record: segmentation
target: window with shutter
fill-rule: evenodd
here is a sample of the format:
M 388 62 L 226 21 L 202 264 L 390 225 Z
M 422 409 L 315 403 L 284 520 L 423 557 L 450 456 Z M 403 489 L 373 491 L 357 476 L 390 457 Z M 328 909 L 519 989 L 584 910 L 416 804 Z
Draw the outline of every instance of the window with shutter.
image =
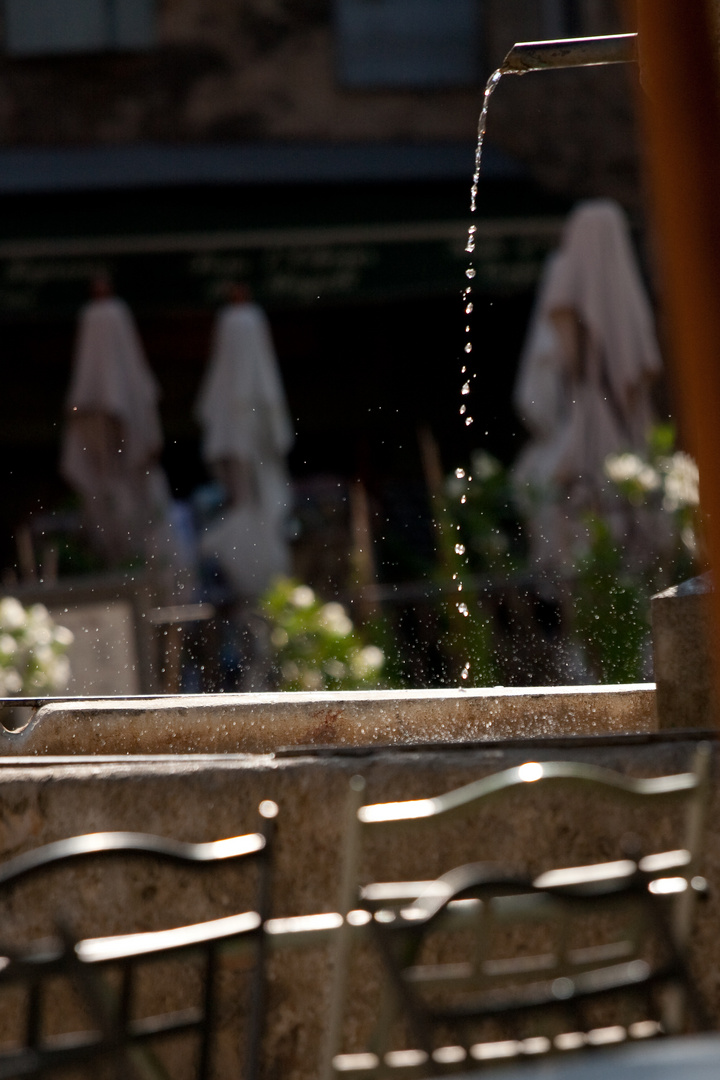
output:
M 338 74 L 341 83 L 350 87 L 419 87 L 454 86 L 477 83 L 481 76 L 481 37 L 480 0 L 344 0 L 335 0 L 335 19 Z
M 38 55 L 127 50 L 143 50 L 153 46 L 155 39 L 155 0 L 2 0 L 6 52 L 12 55 Z

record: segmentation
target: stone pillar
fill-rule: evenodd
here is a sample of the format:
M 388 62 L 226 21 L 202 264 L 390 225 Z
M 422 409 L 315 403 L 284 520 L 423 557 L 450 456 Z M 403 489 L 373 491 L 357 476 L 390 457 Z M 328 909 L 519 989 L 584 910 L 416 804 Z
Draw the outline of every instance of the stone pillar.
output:
M 718 717 L 710 643 L 710 609 L 709 600 L 712 587 L 711 575 L 707 574 L 671 588 L 653 597 L 651 603 L 654 667 L 658 724 L 660 729 L 711 729 L 717 727 Z

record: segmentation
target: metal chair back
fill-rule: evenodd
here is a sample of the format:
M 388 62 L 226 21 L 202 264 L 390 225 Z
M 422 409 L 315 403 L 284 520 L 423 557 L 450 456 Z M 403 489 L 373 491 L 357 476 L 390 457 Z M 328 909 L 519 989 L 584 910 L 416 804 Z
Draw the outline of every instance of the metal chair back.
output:
M 250 955 L 249 1019 L 245 1051 L 244 1080 L 256 1080 L 264 1014 L 265 924 L 269 916 L 272 845 L 277 806 L 268 800 L 260 805 L 261 828 L 258 832 L 207 843 L 188 843 L 147 834 L 114 832 L 79 835 L 22 854 L 0 865 L 0 890 L 64 866 L 120 856 L 147 859 L 202 871 L 225 864 L 258 864 L 255 910 L 175 928 L 76 940 L 69 928 L 59 925 L 56 936 L 20 947 L 0 948 L 0 989 L 21 988 L 24 1017 L 13 1048 L 0 1050 L 0 1079 L 54 1074 L 109 1061 L 118 1077 L 146 1077 L 159 1080 L 169 1075 L 156 1044 L 194 1035 L 198 1044 L 194 1055 L 182 1052 L 190 1074 L 198 1080 L 207 1080 L 215 1074 L 217 1040 L 222 1018 L 217 992 L 222 957 L 229 953 Z M 149 965 L 189 958 L 199 962 L 200 987 L 189 1007 L 169 1012 L 147 1012 L 138 1001 L 138 978 Z M 45 1029 L 49 997 L 63 985 L 71 988 L 89 1024 L 85 1029 L 52 1033 Z
M 401 1070 L 420 1075 L 438 1073 L 467 1061 L 592 1045 L 615 1036 L 641 1037 L 681 1028 L 690 1003 L 696 1027 L 707 1023 L 687 971 L 685 955 L 696 893 L 703 890 L 697 869 L 708 789 L 709 748 L 703 743 L 696 753 L 689 773 L 637 780 L 603 768 L 572 762 L 531 762 L 487 777 L 437 797 L 363 806 L 364 782 L 358 776 L 351 781 L 341 907 L 345 919 L 336 950 L 323 1076 L 384 1076 Z M 628 858 L 590 866 L 553 869 L 535 878 L 483 863 L 457 868 L 435 881 L 358 883 L 362 845 L 367 835 L 402 828 L 417 839 L 444 821 L 470 813 L 529 785 L 601 794 L 623 805 L 678 809 L 684 820 L 683 848 L 668 852 L 632 853 Z M 383 957 L 387 978 L 378 999 L 373 1044 L 360 1054 L 340 1054 L 348 967 L 354 927 L 371 919 L 373 935 Z M 585 1022 L 586 1002 L 628 993 L 640 998 L 641 983 L 644 1007 L 628 1025 L 609 1024 L 604 1036 Z M 517 951 L 498 960 L 492 948 L 500 930 L 542 923 L 555 942 L 530 956 Z M 613 920 L 614 936 L 598 945 L 574 947 L 569 927 L 606 916 Z M 423 955 L 439 956 L 437 941 L 467 931 L 472 942 L 449 962 L 422 960 Z M 536 1036 L 486 1039 L 477 1030 L 495 1022 L 519 1032 L 524 1016 L 531 1016 Z M 399 1013 L 406 1019 L 411 1046 L 393 1048 L 390 1033 Z M 562 1027 L 552 1035 L 537 1027 L 539 1011 L 555 1017 Z M 457 1042 L 438 1042 L 439 1032 L 456 1032 Z M 661 1008 L 650 1001 L 662 989 Z

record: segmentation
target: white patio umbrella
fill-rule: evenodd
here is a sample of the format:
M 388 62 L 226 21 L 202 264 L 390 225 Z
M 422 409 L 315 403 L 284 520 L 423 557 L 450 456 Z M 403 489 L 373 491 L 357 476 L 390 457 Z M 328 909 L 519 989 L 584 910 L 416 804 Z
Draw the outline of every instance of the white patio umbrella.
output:
M 513 469 L 514 480 L 529 517 L 531 556 L 536 568 L 559 571 L 570 567 L 585 512 L 604 509 L 617 516 L 617 505 L 608 504 L 608 483 L 603 466 L 608 455 L 625 451 L 643 451 L 654 417 L 651 389 L 662 368 L 650 304 L 643 285 L 623 210 L 611 200 L 592 200 L 579 204 L 567 220 L 558 251 L 548 259 L 520 364 L 514 395 L 515 407 L 532 436 Z
M 205 556 L 215 556 L 238 597 L 252 597 L 261 594 L 275 575 L 288 574 L 290 565 L 286 526 L 290 505 L 290 489 L 286 461 L 294 436 L 268 322 L 261 308 L 248 300 L 246 290 L 237 285 L 235 302 L 228 304 L 218 315 L 209 367 L 194 410 L 203 430 L 202 455 L 227 492 L 229 504 L 220 518 L 206 532 L 200 543 Z
M 133 556 L 150 554 L 154 533 L 165 524 L 170 498 L 168 483 L 158 462 L 162 441 L 158 407 L 159 389 L 149 367 L 130 309 L 122 300 L 111 295 L 100 295 L 85 306 L 80 315 L 71 383 L 66 402 L 66 416 L 60 467 L 63 476 L 82 498 L 84 517 L 95 545 L 111 566 Z

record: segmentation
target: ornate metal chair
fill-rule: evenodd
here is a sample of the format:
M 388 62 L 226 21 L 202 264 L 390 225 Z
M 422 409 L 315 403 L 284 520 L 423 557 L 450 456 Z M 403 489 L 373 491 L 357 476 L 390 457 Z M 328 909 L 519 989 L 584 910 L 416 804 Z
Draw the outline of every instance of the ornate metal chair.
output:
M 689 773 L 638 781 L 602 768 L 570 762 L 526 763 L 435 798 L 361 806 L 364 783 L 355 777 L 350 786 L 348 842 L 343 877 L 344 928 L 339 935 L 323 1076 L 370 1077 L 409 1073 L 414 1076 L 431 1075 L 502 1058 L 574 1049 L 681 1030 L 689 1016 L 696 1028 L 708 1024 L 684 962 L 694 900 L 705 884 L 698 874 L 698 858 L 708 784 L 709 747 L 701 745 Z M 610 862 L 552 870 L 535 877 L 480 862 L 457 868 L 434 881 L 356 883 L 361 846 L 368 833 L 403 827 L 418 835 L 454 815 L 469 812 L 528 784 L 601 793 L 624 804 L 684 810 L 685 836 L 683 849 L 645 854 L 636 851 Z M 355 926 L 370 932 L 382 956 L 385 975 L 377 1003 L 373 1038 L 361 1053 L 340 1053 L 349 953 Z
M 11 1077 L 65 1074 L 67 1070 L 109 1062 L 113 1075 L 125 1078 L 146 1077 L 160 1080 L 170 1074 L 155 1046 L 194 1035 L 199 1045 L 194 1053 L 183 1043 L 181 1053 L 189 1075 L 204 1080 L 215 1075 L 216 1044 L 222 1018 L 218 998 L 221 957 L 228 953 L 251 954 L 245 1079 L 256 1080 L 264 1011 L 264 926 L 269 914 L 272 835 L 278 806 L 270 801 L 260 804 L 261 831 L 208 843 L 187 843 L 146 834 L 118 832 L 88 834 L 56 842 L 18 856 L 0 865 L 0 890 L 58 867 L 117 856 L 147 859 L 204 870 L 224 864 L 258 864 L 256 909 L 209 921 L 162 930 L 77 940 L 61 925 L 55 937 L 8 949 L 0 945 L 0 992 L 17 989 L 22 1006 L 12 1014 L 22 1020 L 13 1047 L 0 1049 L 0 1080 Z M 192 1005 L 177 1011 L 148 1014 L 138 1001 L 138 979 L 148 965 L 191 958 L 197 962 L 200 986 L 194 986 Z M 85 1029 L 48 1033 L 45 1021 L 51 995 L 75 996 Z

